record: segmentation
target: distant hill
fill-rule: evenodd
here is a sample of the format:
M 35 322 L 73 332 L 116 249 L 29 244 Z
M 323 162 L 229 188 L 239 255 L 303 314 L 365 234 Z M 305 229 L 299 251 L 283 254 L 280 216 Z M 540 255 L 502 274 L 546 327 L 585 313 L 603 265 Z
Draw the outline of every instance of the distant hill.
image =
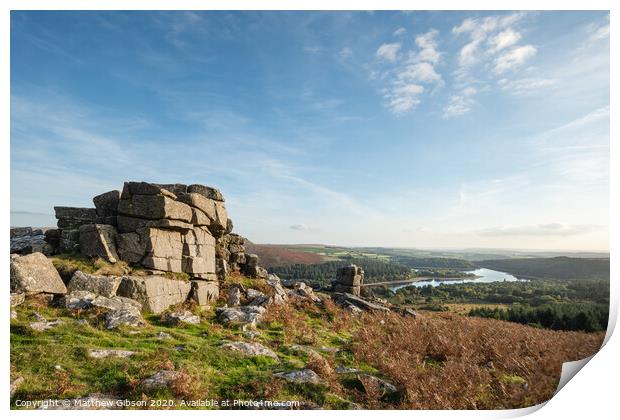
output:
M 486 268 L 507 272 L 513 275 L 538 278 L 559 279 L 609 279 L 610 275 L 610 262 L 609 258 L 583 258 L 561 257 L 556 257 L 552 258 L 526 258 L 500 259 L 478 261 L 477 264 Z
M 267 268 L 270 268 L 294 264 L 319 264 L 325 262 L 326 258 L 319 254 L 296 249 L 292 249 L 286 246 L 275 245 L 255 244 L 246 240 L 245 247 L 247 253 L 252 253 L 257 254 L 260 258 L 261 265 Z

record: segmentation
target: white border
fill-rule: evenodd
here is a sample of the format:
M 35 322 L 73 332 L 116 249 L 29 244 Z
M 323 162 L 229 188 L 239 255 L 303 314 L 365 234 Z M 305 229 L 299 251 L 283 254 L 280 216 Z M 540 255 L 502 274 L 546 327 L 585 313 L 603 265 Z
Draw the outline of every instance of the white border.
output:
M 501 0 L 447 0 L 423 1 L 385 0 L 381 1 L 303 0 L 296 1 L 270 0 L 216 0 L 208 1 L 186 0 L 151 0 L 147 2 L 138 0 L 118 0 L 98 1 L 58 0 L 53 2 L 41 0 L 5 0 L 2 4 L 0 55 L 3 59 L 0 67 L 2 100 L 2 134 L 0 174 L 5 181 L 0 194 L 2 221 L 5 233 L 9 229 L 10 166 L 10 91 L 9 53 L 10 43 L 10 10 L 141 10 L 209 9 L 214 10 L 611 10 L 611 27 L 616 29 L 618 2 L 599 0 L 580 1 L 568 0 Z M 611 334 L 617 319 L 619 294 L 617 284 L 619 269 L 613 257 L 611 263 L 611 294 L 610 323 L 604 348 L 592 358 L 577 380 L 569 381 L 564 388 L 545 405 L 517 410 L 491 411 L 399 411 L 377 412 L 368 411 L 324 412 L 268 412 L 264 411 L 240 412 L 221 412 L 184 411 L 182 416 L 195 417 L 216 416 L 226 418 L 248 416 L 255 418 L 289 417 L 342 416 L 370 417 L 387 415 L 391 417 L 409 418 L 501 418 L 521 416 L 536 411 L 533 418 L 607 418 L 617 407 L 616 379 L 620 372 L 618 359 L 620 344 Z M 3 353 L 2 376 L 5 381 L 0 394 L 5 396 L 3 408 L 8 411 L 9 382 L 9 362 L 8 299 L 0 299 L 7 320 L 2 325 Z M 17 419 L 45 416 L 69 418 L 78 416 L 109 417 L 111 412 L 55 412 L 13 411 L 9 414 Z M 614 164 L 618 162 L 618 147 L 611 143 L 610 215 L 620 214 L 618 203 L 618 172 Z M 616 139 L 618 131 L 617 104 L 617 84 L 612 76 L 611 81 L 611 139 Z M 618 40 L 617 31 L 611 30 L 611 75 L 618 74 Z M 115 412 L 115 416 L 146 416 L 157 418 L 168 416 L 169 412 L 139 411 Z M 618 224 L 611 218 L 611 233 L 610 250 L 612 257 L 618 246 Z M 2 265 L 6 288 L 8 288 L 8 258 L 3 258 Z M 8 255 L 8 241 L 1 241 L 0 255 Z

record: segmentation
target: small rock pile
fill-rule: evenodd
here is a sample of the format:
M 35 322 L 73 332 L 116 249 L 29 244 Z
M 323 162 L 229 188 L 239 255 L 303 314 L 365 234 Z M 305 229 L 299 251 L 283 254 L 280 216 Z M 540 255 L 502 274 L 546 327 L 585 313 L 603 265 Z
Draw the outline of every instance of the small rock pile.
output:
M 360 296 L 362 285 L 363 287 L 364 273 L 362 268 L 352 264 L 348 266 L 338 268 L 335 281 L 332 284 L 332 291 L 338 292 L 349 293 L 356 296 Z

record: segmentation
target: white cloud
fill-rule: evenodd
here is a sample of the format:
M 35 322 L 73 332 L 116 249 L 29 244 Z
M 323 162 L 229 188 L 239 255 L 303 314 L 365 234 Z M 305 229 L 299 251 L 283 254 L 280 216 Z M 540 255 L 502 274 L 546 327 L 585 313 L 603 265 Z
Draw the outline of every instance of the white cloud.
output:
M 470 86 L 463 89 L 459 94 L 451 96 L 450 100 L 448 104 L 444 106 L 443 111 L 443 118 L 449 118 L 459 116 L 465 114 L 471 110 L 475 103 L 473 97 L 478 91 L 474 88 Z
M 401 43 L 387 43 L 381 45 L 376 52 L 376 56 L 381 59 L 391 62 L 396 61 L 397 55 L 401 47 Z
M 532 57 L 537 53 L 537 49 L 532 45 L 521 46 L 515 47 L 497 57 L 494 62 L 495 64 L 494 69 L 495 73 L 500 74 L 520 66 L 524 64 L 528 59 Z
M 539 92 L 543 88 L 550 86 L 556 83 L 555 79 L 543 78 L 525 78 L 514 80 L 510 80 L 506 78 L 498 80 L 498 85 L 504 90 L 512 94 L 520 96 L 528 95 L 530 94 Z
M 347 47 L 344 47 L 340 50 L 339 55 L 340 59 L 345 60 L 346 60 L 352 56 L 353 54 L 353 52 L 351 48 Z
M 434 65 L 439 62 L 441 55 L 438 51 L 438 43 L 436 39 L 438 35 L 438 30 L 433 29 L 425 33 L 417 36 L 415 40 L 416 44 L 420 49 L 418 52 L 412 55 L 411 60 L 415 62 L 421 62 L 423 61 L 428 62 Z
M 413 63 L 407 66 L 397 74 L 397 79 L 405 81 L 413 81 L 427 83 L 439 83 L 442 81 L 442 77 L 436 72 L 434 66 L 427 62 L 421 62 L 417 63 Z
M 421 102 L 419 97 L 424 91 L 424 87 L 420 85 L 412 84 L 398 83 L 385 93 L 384 98 L 386 101 L 386 106 L 394 115 L 402 115 L 414 108 Z
M 586 30 L 589 34 L 589 41 L 596 41 L 609 38 L 610 31 L 609 16 L 607 16 L 605 23 L 592 23 L 586 26 Z
M 389 78 L 389 87 L 384 90 L 385 107 L 397 116 L 401 116 L 415 108 L 421 101 L 421 95 L 430 87 L 438 87 L 443 86 L 443 78 L 435 69 L 441 58 L 441 54 L 438 49 L 437 30 L 432 29 L 427 32 L 416 36 L 415 40 L 416 48 L 403 54 L 404 59 L 388 72 Z M 379 50 L 386 45 L 385 43 Z
M 489 46 L 489 51 L 493 53 L 516 44 L 521 38 L 521 34 L 510 28 L 490 38 L 488 42 Z
M 504 15 L 489 16 L 482 18 L 465 18 L 460 25 L 451 28 L 454 35 L 468 37 L 467 41 L 460 49 L 458 55 L 458 67 L 454 74 L 457 88 L 462 90 L 469 86 L 487 86 L 493 80 L 484 80 L 482 76 L 489 73 L 487 69 L 492 69 L 494 74 L 501 75 L 524 64 L 537 53 L 537 48 L 531 44 L 519 45 L 523 35 L 515 28 L 527 13 L 521 12 Z M 472 109 L 474 102 L 472 95 L 465 95 L 461 93 L 451 96 L 449 103 L 444 107 L 444 117 L 462 115 Z M 517 94 L 525 94 L 530 87 L 530 91 L 550 84 L 540 79 L 536 85 L 532 79 L 511 85 L 511 81 L 504 76 L 504 80 L 499 84 L 506 90 L 511 90 Z M 480 68 L 487 70 L 479 73 L 473 73 Z
M 479 48 L 486 39 L 493 33 L 507 28 L 521 20 L 524 14 L 519 12 L 508 15 L 496 16 L 491 16 L 483 18 L 465 18 L 460 26 L 453 27 L 452 32 L 456 35 L 469 35 L 470 41 L 459 51 L 459 65 L 465 67 L 474 66 L 482 57 Z M 506 43 L 509 39 L 509 35 L 507 32 L 504 36 L 495 41 L 495 43 L 503 38 Z M 520 35 L 513 31 L 513 37 Z M 494 35 L 496 38 L 499 34 Z
M 407 30 L 405 28 L 401 27 L 399 28 L 393 32 L 393 36 L 402 36 L 406 34 Z

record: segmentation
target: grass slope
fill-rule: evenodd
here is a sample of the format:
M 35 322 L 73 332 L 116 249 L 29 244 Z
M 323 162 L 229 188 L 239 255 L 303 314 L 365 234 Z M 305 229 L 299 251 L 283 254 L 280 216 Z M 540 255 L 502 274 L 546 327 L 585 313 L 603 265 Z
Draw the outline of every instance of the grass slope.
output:
M 331 409 L 370 408 L 512 408 L 537 404 L 551 397 L 558 382 L 562 362 L 584 358 L 598 351 L 604 334 L 547 331 L 500 321 L 424 312 L 416 319 L 395 314 L 365 314 L 355 318 L 329 301 L 319 305 L 301 301 L 271 307 L 252 340 L 261 343 L 277 352 L 280 362 L 264 357 L 244 357 L 219 347 L 227 340 L 250 341 L 240 329 L 223 327 L 216 322 L 213 311 L 201 312 L 201 325 L 171 328 L 163 324 L 159 316 L 147 315 L 147 327 L 106 331 L 92 311 L 74 313 L 61 308 L 49 307 L 30 299 L 16 308 L 17 320 L 11 320 L 11 380 L 21 376 L 25 380 L 13 399 L 30 400 L 71 398 L 99 392 L 133 400 L 172 399 L 176 407 L 149 407 L 154 408 L 179 408 L 179 401 L 197 399 L 303 400 L 305 406 Z M 327 381 L 324 385 L 295 385 L 273 377 L 273 373 L 306 368 L 312 369 Z M 356 374 L 337 374 L 334 369 L 339 366 L 350 367 L 385 379 L 398 386 L 399 393 L 385 395 L 371 383 L 358 379 Z M 168 388 L 154 391 L 143 390 L 140 381 L 163 369 L 174 369 L 184 374 Z M 101 348 L 128 349 L 138 353 L 126 359 L 91 359 L 87 350 Z M 28 325 L 35 320 L 35 310 L 49 320 L 62 319 L 64 324 L 44 332 L 33 331 Z M 173 337 L 163 340 L 156 338 L 162 331 Z

